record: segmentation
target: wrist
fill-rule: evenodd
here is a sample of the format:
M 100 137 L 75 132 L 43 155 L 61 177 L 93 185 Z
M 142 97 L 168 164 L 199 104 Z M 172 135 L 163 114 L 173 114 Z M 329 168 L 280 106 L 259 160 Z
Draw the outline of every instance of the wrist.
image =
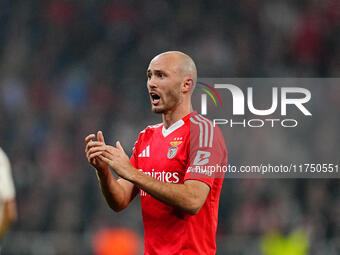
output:
M 96 172 L 99 178 L 104 178 L 109 177 L 107 176 L 111 174 L 110 170 L 108 166 L 107 166 L 103 168 L 95 168 L 96 170 Z
M 135 183 L 138 178 L 139 170 L 138 170 L 131 165 L 129 170 L 128 173 L 129 173 L 125 179 L 133 183 Z

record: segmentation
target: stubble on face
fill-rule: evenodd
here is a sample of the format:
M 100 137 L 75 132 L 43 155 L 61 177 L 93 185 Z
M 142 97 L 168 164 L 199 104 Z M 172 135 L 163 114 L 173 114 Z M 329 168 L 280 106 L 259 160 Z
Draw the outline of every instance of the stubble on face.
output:
M 175 108 L 180 102 L 181 101 L 180 99 L 179 86 L 176 86 L 173 88 L 168 89 L 166 93 L 165 92 L 162 101 L 163 99 L 163 105 L 159 107 L 152 105 L 152 112 L 155 113 L 161 114 L 166 113 L 171 110 Z

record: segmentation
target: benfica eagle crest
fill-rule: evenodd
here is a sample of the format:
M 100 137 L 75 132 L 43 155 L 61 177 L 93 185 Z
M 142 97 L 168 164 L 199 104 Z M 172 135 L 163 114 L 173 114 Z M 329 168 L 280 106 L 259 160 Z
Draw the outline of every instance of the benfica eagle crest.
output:
M 182 143 L 182 137 L 178 137 L 174 139 L 175 140 L 170 142 L 170 143 L 172 147 L 169 148 L 168 152 L 167 157 L 170 159 L 174 158 L 178 150 L 178 146 Z

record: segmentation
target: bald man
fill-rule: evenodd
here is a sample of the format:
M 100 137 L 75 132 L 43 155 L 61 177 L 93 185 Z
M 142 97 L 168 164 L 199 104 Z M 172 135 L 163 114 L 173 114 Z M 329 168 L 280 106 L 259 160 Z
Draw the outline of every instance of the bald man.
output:
M 223 137 L 218 127 L 214 127 L 211 121 L 192 110 L 191 97 L 197 78 L 197 73 L 194 61 L 186 54 L 176 51 L 161 53 L 152 59 L 147 70 L 147 86 L 151 103 L 152 112 L 162 114 L 162 123 L 145 128 L 139 135 L 130 160 L 119 142 L 114 146 L 106 145 L 101 131 L 89 135 L 85 138 L 86 146 L 85 150 L 88 161 L 95 168 L 102 192 L 108 204 L 114 211 L 118 212 L 126 208 L 131 201 L 138 193 L 140 194 L 144 227 L 145 254 L 149 255 L 158 254 L 216 254 L 216 244 L 215 240 L 217 225 L 219 199 L 223 178 L 216 178 L 207 171 L 200 171 L 201 167 L 223 165 L 227 164 L 227 151 Z M 111 172 L 109 166 L 120 178 L 115 179 Z

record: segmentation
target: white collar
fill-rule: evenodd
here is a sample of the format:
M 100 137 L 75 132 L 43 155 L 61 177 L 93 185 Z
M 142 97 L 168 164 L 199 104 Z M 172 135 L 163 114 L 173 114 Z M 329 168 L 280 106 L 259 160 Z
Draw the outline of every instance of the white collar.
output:
M 163 124 L 162 131 L 162 133 L 165 138 L 167 136 L 177 129 L 184 125 L 184 121 L 181 119 L 179 120 L 173 124 L 167 129 L 166 129 Z

